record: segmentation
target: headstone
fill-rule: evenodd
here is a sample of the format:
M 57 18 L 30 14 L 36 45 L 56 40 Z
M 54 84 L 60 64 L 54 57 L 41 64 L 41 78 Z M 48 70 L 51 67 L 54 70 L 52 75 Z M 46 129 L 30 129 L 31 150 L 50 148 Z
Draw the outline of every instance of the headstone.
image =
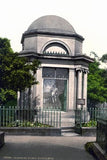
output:
M 0 132 L 0 149 L 4 144 L 4 132 Z
M 99 117 L 97 120 L 97 134 L 96 141 L 105 152 L 107 153 L 107 117 L 101 116 L 103 117 Z

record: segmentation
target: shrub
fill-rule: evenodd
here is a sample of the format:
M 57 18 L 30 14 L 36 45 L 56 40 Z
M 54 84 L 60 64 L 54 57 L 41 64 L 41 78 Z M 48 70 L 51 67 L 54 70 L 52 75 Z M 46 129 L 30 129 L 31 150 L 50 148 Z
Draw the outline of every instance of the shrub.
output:
M 19 120 L 17 120 L 12 123 L 6 125 L 6 127 L 53 127 L 47 124 L 43 124 L 38 122 L 34 122 L 26 121 L 23 122 Z
M 96 127 L 97 125 L 97 121 L 91 120 L 90 121 L 82 124 L 82 127 Z

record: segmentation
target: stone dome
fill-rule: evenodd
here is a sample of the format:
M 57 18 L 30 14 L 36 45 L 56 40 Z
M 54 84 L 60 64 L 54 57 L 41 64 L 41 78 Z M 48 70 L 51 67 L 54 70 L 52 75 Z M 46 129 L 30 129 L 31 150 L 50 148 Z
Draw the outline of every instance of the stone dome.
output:
M 75 35 L 76 33 L 74 29 L 70 23 L 63 18 L 62 18 L 58 16 L 52 15 L 49 15 L 41 17 L 36 20 L 31 24 L 26 32 L 27 33 L 38 32 L 51 33 L 55 34 L 53 33 L 58 34 L 71 34 L 69 35 L 73 34 Z

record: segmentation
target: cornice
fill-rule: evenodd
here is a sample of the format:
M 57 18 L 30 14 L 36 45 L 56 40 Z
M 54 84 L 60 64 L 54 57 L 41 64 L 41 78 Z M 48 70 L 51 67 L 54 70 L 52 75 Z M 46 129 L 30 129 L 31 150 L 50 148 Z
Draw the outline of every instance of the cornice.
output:
M 41 59 L 46 59 L 57 60 L 55 59 L 60 60 L 68 60 L 72 61 L 70 60 L 74 61 L 78 61 L 82 60 L 83 61 L 87 61 L 89 63 L 93 63 L 94 61 L 94 59 L 89 57 L 85 55 L 70 56 L 68 55 L 49 55 L 36 53 L 36 52 L 32 50 L 33 51 L 28 50 L 30 51 L 22 51 L 19 53 L 19 57 L 29 57 L 30 58 L 31 57 Z
M 85 39 L 80 35 L 76 33 L 73 34 L 69 33 L 62 33 L 52 32 L 51 30 L 51 32 L 39 30 L 32 30 L 30 31 L 25 31 L 22 35 L 21 43 L 23 43 L 24 38 L 28 37 L 29 36 L 33 37 L 34 36 L 39 34 L 42 35 L 46 35 L 50 36 L 48 35 L 53 36 L 51 35 L 56 36 L 60 36 L 64 37 L 62 36 L 67 37 L 71 37 L 76 38 L 82 41 Z

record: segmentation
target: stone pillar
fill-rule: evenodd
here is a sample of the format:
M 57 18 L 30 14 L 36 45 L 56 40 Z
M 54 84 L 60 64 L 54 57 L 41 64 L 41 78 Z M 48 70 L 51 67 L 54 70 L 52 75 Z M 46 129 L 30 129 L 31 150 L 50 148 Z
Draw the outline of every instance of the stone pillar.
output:
M 82 80 L 82 73 L 83 73 L 81 68 L 77 70 L 77 99 L 82 99 L 82 83 L 83 85 Z M 80 109 L 81 107 L 81 105 L 77 104 L 77 108 Z
M 37 85 L 35 84 L 31 86 L 31 106 L 32 108 L 36 108 L 37 99 L 36 96 L 36 87 L 38 84 Z M 37 79 L 37 74 L 36 75 L 35 73 L 34 78 Z
M 84 70 L 84 74 L 83 72 L 84 76 L 83 75 L 84 78 L 83 83 L 84 81 L 83 86 L 83 99 L 85 99 L 85 105 L 83 105 L 83 108 L 86 109 L 87 107 L 87 80 L 88 70 Z
M 21 106 L 19 107 L 23 108 L 23 91 L 21 91 Z
M 74 94 L 75 90 L 74 86 L 75 82 L 75 70 L 71 69 L 69 69 L 69 95 L 68 93 L 69 97 L 69 101 L 67 102 L 69 102 L 69 106 L 68 110 L 72 110 L 75 109 L 75 92 Z
M 20 91 L 18 91 L 17 94 L 17 107 L 20 107 Z
M 31 91 L 32 86 L 31 88 L 27 88 L 25 89 L 23 94 L 24 94 L 23 98 L 24 102 L 24 108 L 29 109 L 27 108 L 31 108 L 32 104 L 32 89 Z
M 37 99 L 36 96 L 36 83 L 34 86 L 33 84 L 33 88 L 32 99 L 32 104 L 33 108 L 36 108 Z M 38 85 L 39 84 L 37 84 L 37 85 Z
M 36 105 L 37 107 L 41 107 L 42 109 L 43 105 L 43 83 L 42 72 L 42 68 L 40 68 L 37 70 L 36 77 L 37 81 L 39 82 L 36 86 Z
M 24 98 L 25 102 L 25 108 L 29 107 L 28 106 L 28 88 L 26 88 L 24 92 L 25 92 L 25 100 Z
M 30 108 L 34 107 L 33 106 L 33 84 L 30 89 Z

